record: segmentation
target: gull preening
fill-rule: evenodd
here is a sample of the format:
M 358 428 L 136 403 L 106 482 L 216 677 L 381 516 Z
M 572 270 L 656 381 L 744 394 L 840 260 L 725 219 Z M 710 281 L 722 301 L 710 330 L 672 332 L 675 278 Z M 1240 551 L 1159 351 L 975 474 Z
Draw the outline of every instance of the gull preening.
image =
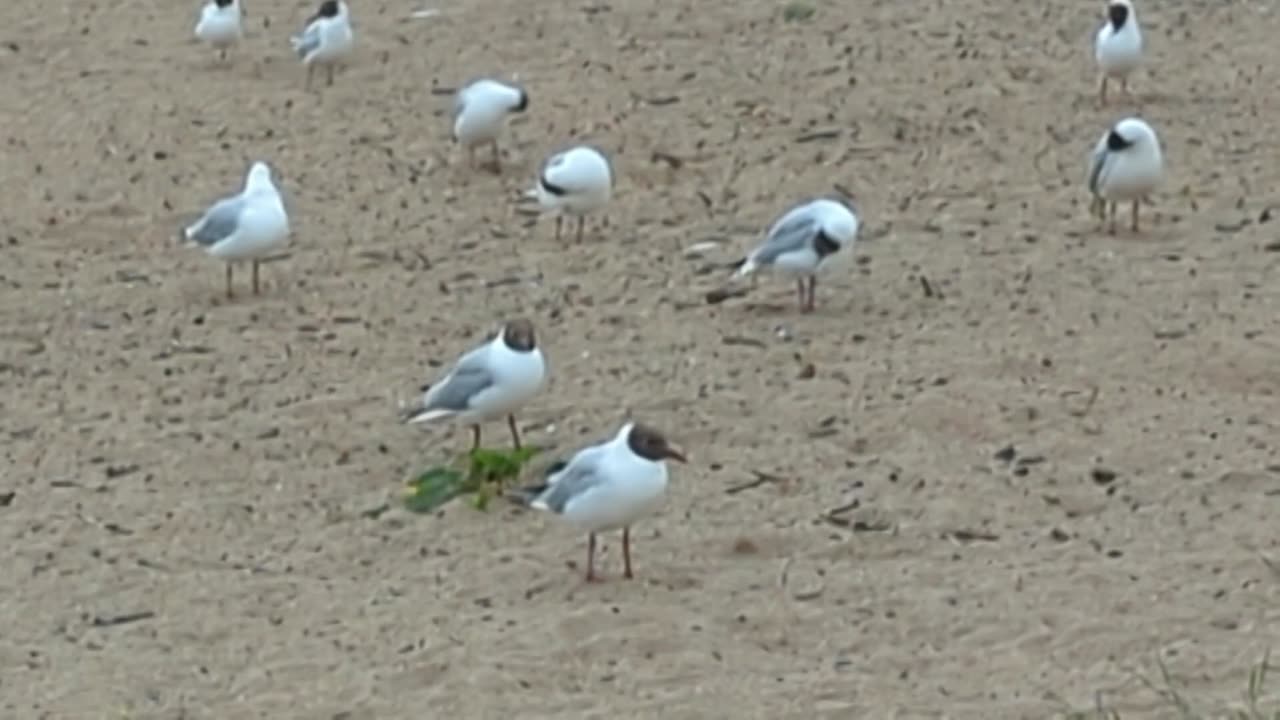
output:
M 1109 0 L 1107 21 L 1098 31 L 1095 38 L 1095 58 L 1100 71 L 1100 101 L 1105 104 L 1107 99 L 1108 81 L 1113 78 L 1119 81 L 1123 92 L 1128 95 L 1128 77 L 1141 63 L 1143 51 L 1143 40 L 1138 20 L 1131 0 Z
M 534 193 L 541 207 L 556 214 L 556 239 L 560 240 L 564 214 L 576 216 L 578 220 L 577 239 L 580 243 L 583 239 L 586 215 L 605 206 L 611 198 L 614 179 L 612 166 L 608 157 L 600 150 L 587 145 L 579 145 L 553 155 L 546 160 L 540 170 Z
M 501 164 L 498 142 L 509 114 L 524 112 L 529 104 L 528 94 L 523 88 L 491 79 L 483 78 L 472 82 L 459 90 L 455 96 L 452 134 L 453 140 L 467 148 L 470 165 L 475 166 L 475 147 L 488 143 L 492 149 L 492 166 L 495 172 L 500 172 Z
M 333 84 L 336 65 L 348 55 L 353 45 L 353 33 L 350 23 L 347 4 L 341 0 L 324 0 L 315 15 L 308 19 L 303 32 L 290 40 L 293 48 L 307 69 L 305 88 L 310 89 L 316 65 L 323 65 L 327 72 L 327 85 Z
M 240 0 L 210 0 L 202 8 L 200 18 L 194 30 L 196 37 L 212 46 L 219 51 L 220 60 L 226 61 L 228 50 L 242 38 L 242 11 Z
M 1104 221 L 1109 217 L 1111 233 L 1115 234 L 1117 207 L 1120 202 L 1132 201 L 1132 231 L 1139 231 L 1139 204 L 1162 182 L 1164 170 L 1161 147 L 1154 129 L 1142 119 L 1132 117 L 1121 120 L 1105 133 L 1095 147 L 1090 160 L 1087 186 L 1092 195 L 1091 210 Z
M 531 507 L 556 514 L 578 530 L 588 534 L 587 581 L 595 581 L 594 561 L 597 533 L 621 529 L 625 578 L 633 578 L 629 530 L 633 523 L 657 510 L 663 502 L 668 483 L 667 458 L 687 463 L 685 455 L 656 429 L 642 423 L 627 422 L 611 440 L 579 451 L 568 462 L 553 468 L 544 485 L 525 489 Z
M 851 204 L 843 198 L 823 197 L 802 202 L 786 211 L 771 224 L 762 243 L 743 260 L 733 277 L 740 278 L 754 273 L 761 268 L 768 268 L 787 276 L 796 277 L 801 312 L 813 311 L 815 304 L 817 274 L 833 260 L 842 249 L 853 244 L 858 236 L 859 220 Z
M 506 416 L 515 447 L 520 449 L 522 441 L 513 415 L 539 392 L 546 378 L 546 362 L 536 339 L 533 323 L 527 319 L 519 318 L 505 323 L 494 338 L 461 356 L 447 374 L 436 383 L 427 387 L 416 404 L 405 410 L 403 417 L 405 423 L 420 423 L 449 419 L 471 426 L 473 431 L 473 450 L 480 446 L 482 423 Z
M 267 164 L 261 161 L 252 163 L 242 193 L 221 199 L 212 205 L 197 222 L 184 229 L 185 239 L 204 248 L 207 254 L 226 262 L 226 295 L 233 298 L 232 279 L 233 263 L 244 261 L 252 261 L 252 288 L 255 295 L 259 293 L 259 266 L 261 259 L 286 245 L 289 233 L 289 220 L 281 196 L 272 179 L 272 172 Z

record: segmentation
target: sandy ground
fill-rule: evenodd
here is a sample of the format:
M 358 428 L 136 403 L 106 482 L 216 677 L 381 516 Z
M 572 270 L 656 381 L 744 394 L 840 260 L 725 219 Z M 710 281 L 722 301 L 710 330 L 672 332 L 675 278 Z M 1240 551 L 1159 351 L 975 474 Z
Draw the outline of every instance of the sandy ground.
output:
M 783 23 L 778 3 L 647 0 L 608 3 L 449 2 L 436 20 L 406 20 L 415 4 L 354 0 L 360 50 L 333 87 L 307 94 L 286 38 L 311 11 L 310 3 L 249 1 L 251 32 L 227 68 L 190 40 L 195 4 L 16 0 L 1 6 L 0 448 L 0 714 L 7 718 L 1044 718 L 1104 694 L 1131 718 L 1172 716 L 1139 677 L 1157 678 L 1158 657 L 1207 707 L 1239 697 L 1248 667 L 1280 633 L 1280 487 L 1275 227 L 1267 224 L 1276 195 L 1274 42 L 1280 22 L 1265 2 L 1149 2 L 1140 9 L 1153 55 L 1130 100 L 1098 108 L 1088 42 L 1102 12 L 1091 3 L 820 2 L 810 23 Z M 507 315 L 532 316 L 554 368 L 549 390 L 521 418 L 530 439 L 565 452 L 612 433 L 628 411 L 663 428 L 690 452 L 661 515 L 636 527 L 637 581 L 621 581 L 617 537 L 606 538 L 601 586 L 580 581 L 586 541 L 548 519 L 502 504 L 486 515 L 460 504 L 431 517 L 391 509 L 407 476 L 468 442 L 466 432 L 397 425 L 394 405 Z M 838 182 L 853 191 L 867 225 L 858 261 L 820 283 L 817 314 L 798 316 L 789 284 L 764 279 L 750 297 L 708 307 L 701 299 L 780 207 Z M 265 267 L 266 294 L 223 300 L 221 266 L 173 238 L 201 207 L 236 185 L 251 158 L 275 163 L 296 219 L 290 258 Z M 1137 109 L 1162 132 L 1171 172 L 1142 236 L 1099 234 L 1086 212 L 1083 158 L 1111 120 Z M 614 152 L 620 178 L 616 203 L 585 244 L 559 243 L 514 202 L 544 155 L 575 137 Z M 531 111 L 514 126 L 502 177 L 469 171 L 449 144 L 445 90 L 480 73 L 514 73 L 531 88 Z M 728 246 L 699 260 L 680 251 L 711 237 Z M 733 494 L 757 470 L 781 479 Z

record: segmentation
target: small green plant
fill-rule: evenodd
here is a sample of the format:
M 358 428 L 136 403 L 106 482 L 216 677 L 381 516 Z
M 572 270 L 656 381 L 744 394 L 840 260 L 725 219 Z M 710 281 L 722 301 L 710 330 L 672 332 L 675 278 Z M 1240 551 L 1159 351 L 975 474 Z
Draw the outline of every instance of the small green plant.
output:
M 815 7 L 807 3 L 797 0 L 786 5 L 783 11 L 783 18 L 785 22 L 796 22 L 808 20 L 816 13 Z
M 1280 708 L 1275 708 L 1276 698 L 1266 696 L 1266 686 L 1269 672 L 1274 669 L 1270 664 L 1270 652 L 1268 649 L 1260 662 L 1251 667 L 1246 688 L 1243 694 L 1242 703 L 1236 707 L 1212 712 L 1201 711 L 1196 709 L 1162 659 L 1156 658 L 1161 677 L 1158 683 L 1142 675 L 1137 675 L 1138 680 L 1161 698 L 1173 713 L 1170 717 L 1187 720 L 1280 720 Z M 1069 711 L 1060 716 L 1065 720 L 1122 720 L 1121 714 L 1115 710 L 1105 706 L 1100 693 L 1095 699 L 1095 706 L 1092 710 Z M 1272 709 L 1265 709 L 1265 705 L 1273 705 Z
M 429 467 L 408 484 L 405 500 L 406 509 L 416 513 L 427 513 L 436 510 L 455 498 L 471 493 L 473 507 L 485 511 L 495 492 L 518 478 L 529 461 L 541 451 L 535 447 L 526 447 L 521 449 L 503 450 L 477 448 L 461 456 L 451 464 Z

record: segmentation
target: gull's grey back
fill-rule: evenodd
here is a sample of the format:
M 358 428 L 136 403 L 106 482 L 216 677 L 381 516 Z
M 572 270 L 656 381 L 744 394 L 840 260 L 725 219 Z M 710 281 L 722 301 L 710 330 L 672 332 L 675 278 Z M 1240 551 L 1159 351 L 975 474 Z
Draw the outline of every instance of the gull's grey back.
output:
M 604 482 L 605 478 L 598 472 L 598 457 L 605 449 L 598 446 L 580 452 L 560 474 L 551 483 L 539 499 L 550 510 L 558 514 L 562 514 L 571 501 Z
M 469 409 L 471 400 L 477 395 L 495 384 L 496 379 L 490 370 L 481 363 L 460 364 L 446 380 L 428 391 L 430 398 L 424 410 L 448 410 L 459 412 Z
M 1099 194 L 1099 189 L 1109 150 L 1104 139 L 1104 141 L 1097 146 L 1091 156 L 1087 185 L 1090 192 L 1096 196 Z
M 814 201 L 810 199 L 796 204 L 783 213 L 770 229 L 767 238 L 754 254 L 755 262 L 764 265 L 771 264 L 781 255 L 802 250 L 810 243 L 820 227 L 819 218 L 815 213 L 807 211 L 796 213 Z M 795 213 L 791 218 L 786 216 Z
M 319 47 L 321 41 L 320 22 L 313 22 L 305 28 L 303 33 L 295 40 L 295 50 L 299 58 L 303 59 L 311 52 Z
M 235 197 L 221 200 L 214 204 L 206 213 L 190 237 L 191 240 L 205 246 L 212 246 L 226 239 L 235 233 L 239 226 L 241 216 L 246 206 L 246 200 L 242 197 Z

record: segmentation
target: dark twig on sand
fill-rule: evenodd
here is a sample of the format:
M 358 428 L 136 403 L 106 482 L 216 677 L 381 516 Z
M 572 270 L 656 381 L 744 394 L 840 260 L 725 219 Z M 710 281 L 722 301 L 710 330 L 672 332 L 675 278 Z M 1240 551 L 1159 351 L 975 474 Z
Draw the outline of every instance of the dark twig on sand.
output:
M 136 622 L 152 619 L 156 617 L 156 613 L 152 611 L 138 611 L 140 612 L 129 613 L 112 616 L 95 616 L 92 621 L 93 627 L 111 627 L 129 624 Z
M 743 297 L 747 295 L 749 291 L 744 287 L 732 288 L 734 287 L 725 287 L 710 291 L 706 294 L 705 299 L 708 304 L 719 304 L 730 298 Z
M 1275 576 L 1277 580 L 1280 580 L 1280 563 L 1271 559 L 1264 555 L 1260 555 L 1260 559 Z
M 1083 407 L 1078 409 L 1068 408 L 1068 413 L 1074 417 L 1081 418 L 1087 416 L 1097 401 L 1100 391 L 1098 385 L 1091 388 L 1088 398 Z
M 831 509 L 823 513 L 819 518 L 822 521 L 834 526 L 854 532 L 896 532 L 896 527 L 888 521 L 871 521 L 857 520 L 845 514 L 861 508 L 861 501 L 856 499 L 848 503 Z
M 841 134 L 839 130 L 824 130 L 807 133 L 796 138 L 795 142 L 799 144 L 825 140 L 830 140 L 838 138 Z
M 855 500 L 840 506 L 828 510 L 823 514 L 828 518 L 841 515 L 861 507 L 861 500 Z
M 920 274 L 919 280 L 926 298 L 933 298 L 937 296 L 937 294 L 926 276 Z
M 821 596 L 825 588 L 825 582 L 820 581 L 818 585 L 812 588 L 804 590 L 798 590 L 790 593 L 792 598 L 799 601 L 806 601 L 816 599 Z M 778 580 L 778 585 L 784 592 L 788 592 L 789 571 L 794 558 L 788 557 L 783 562 L 780 568 Z
M 736 494 L 766 484 L 770 484 L 782 482 L 784 478 L 758 471 L 751 471 L 756 479 L 744 483 L 726 488 L 725 494 Z
M 679 169 L 684 167 L 685 161 L 677 156 L 661 151 L 653 151 L 651 155 L 651 162 L 662 162 L 666 164 L 672 169 Z
M 961 529 L 946 531 L 941 535 L 945 538 L 948 538 L 960 543 L 967 543 L 979 541 L 991 542 L 995 542 L 999 540 L 999 535 L 984 531 Z

